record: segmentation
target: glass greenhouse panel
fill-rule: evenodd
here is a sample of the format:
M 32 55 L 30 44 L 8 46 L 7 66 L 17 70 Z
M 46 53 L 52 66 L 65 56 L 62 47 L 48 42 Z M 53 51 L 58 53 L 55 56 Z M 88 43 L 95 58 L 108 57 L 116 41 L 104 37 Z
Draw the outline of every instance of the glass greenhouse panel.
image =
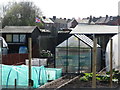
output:
M 64 74 L 65 73 L 74 73 L 87 72 L 91 72 L 91 50 L 90 45 L 88 45 L 84 42 L 80 40 L 81 39 L 73 35 L 62 43 L 57 46 L 56 49 L 56 67 L 58 68 L 62 68 Z
M 78 47 L 78 38 L 74 36 L 71 36 L 68 40 L 68 47 Z
M 80 51 L 80 72 L 91 72 L 91 55 L 92 57 L 91 53 L 91 49 L 89 48 L 81 48 Z
M 75 73 L 79 72 L 78 71 L 79 63 L 79 51 L 78 47 L 72 47 L 70 48 L 69 46 L 68 51 L 68 72 Z
M 56 48 L 56 67 L 58 68 L 62 68 L 62 71 L 65 72 L 66 72 L 66 67 L 67 63 L 66 59 L 67 57 L 66 53 L 67 51 L 65 47 L 58 47 L 60 48 Z

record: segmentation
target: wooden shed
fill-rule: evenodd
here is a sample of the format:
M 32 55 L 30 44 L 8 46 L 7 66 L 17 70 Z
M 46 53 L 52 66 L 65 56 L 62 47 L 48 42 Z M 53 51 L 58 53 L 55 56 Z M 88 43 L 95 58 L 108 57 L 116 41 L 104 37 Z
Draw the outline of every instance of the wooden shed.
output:
M 5 26 L 2 31 L 2 35 L 8 44 L 8 49 L 9 47 L 8 53 L 19 53 L 20 46 L 21 47 L 27 47 L 28 50 L 28 38 L 30 38 L 31 36 L 32 40 L 32 45 L 33 57 L 38 57 L 39 55 L 39 49 L 37 48 L 40 48 L 38 44 L 38 37 L 41 36 L 46 36 L 50 34 L 50 31 L 48 30 L 40 29 L 36 26 Z

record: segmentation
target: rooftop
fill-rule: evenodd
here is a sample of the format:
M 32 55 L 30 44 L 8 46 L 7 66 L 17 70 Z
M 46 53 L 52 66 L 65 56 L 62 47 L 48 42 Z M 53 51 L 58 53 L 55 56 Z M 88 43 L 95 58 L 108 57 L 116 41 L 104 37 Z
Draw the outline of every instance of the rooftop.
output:
M 44 23 L 54 23 L 51 19 L 47 18 L 41 18 Z
M 6 26 L 2 29 L 2 33 L 32 33 L 36 27 L 37 28 L 41 31 L 39 32 L 51 32 L 48 30 L 40 29 L 36 26 Z
M 104 25 L 83 25 L 79 24 L 74 28 L 72 29 L 71 34 L 117 34 L 118 32 L 118 26 L 114 26 Z

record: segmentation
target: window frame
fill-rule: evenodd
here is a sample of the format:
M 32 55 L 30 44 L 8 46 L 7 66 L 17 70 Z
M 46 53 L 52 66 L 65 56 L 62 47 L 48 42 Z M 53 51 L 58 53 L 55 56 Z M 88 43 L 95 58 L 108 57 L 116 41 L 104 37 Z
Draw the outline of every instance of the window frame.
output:
M 13 34 L 12 42 L 15 43 L 19 43 L 20 40 L 19 37 L 20 39 L 19 35 L 20 34 Z M 16 38 L 16 36 L 17 36 L 17 37 Z
M 27 38 L 26 34 L 22 34 L 15 33 L 13 34 L 6 34 L 6 40 L 7 43 L 25 43 L 26 42 L 26 36 Z M 14 35 L 18 35 L 17 39 L 18 37 L 18 41 L 14 41 Z M 8 37 L 7 36 L 10 35 L 11 37 L 11 41 L 9 40 L 7 40 Z M 24 37 L 25 39 L 23 40 L 22 41 L 20 37 L 23 35 L 24 35 Z
M 25 43 L 26 41 L 26 34 L 19 34 L 19 42 L 21 43 Z M 21 42 L 21 35 L 24 35 L 24 41 L 22 40 Z
M 6 34 L 6 42 L 11 43 L 13 42 L 13 38 L 12 40 L 13 36 L 14 35 L 10 34 Z M 11 40 L 9 40 L 7 36 L 9 36 L 10 35 L 11 37 Z M 10 38 L 10 37 L 9 37 L 9 38 Z

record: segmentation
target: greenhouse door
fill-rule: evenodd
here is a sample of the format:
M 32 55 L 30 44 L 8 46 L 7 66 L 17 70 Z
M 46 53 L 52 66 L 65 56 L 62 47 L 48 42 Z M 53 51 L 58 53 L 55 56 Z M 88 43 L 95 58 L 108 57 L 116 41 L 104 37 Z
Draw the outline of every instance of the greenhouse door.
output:
M 80 65 L 80 71 L 81 73 L 86 72 L 91 72 L 92 70 L 92 66 L 91 68 L 92 65 L 91 64 L 92 58 L 91 60 L 92 53 L 91 52 L 91 48 L 87 48 L 89 47 L 85 48 L 80 48 L 80 54 L 79 59 L 80 63 L 79 61 Z
M 69 47 L 68 50 L 68 55 L 67 62 L 68 60 L 67 72 L 70 73 L 78 73 L 79 67 L 79 58 L 78 60 L 79 56 L 78 52 L 79 54 L 79 49 L 76 47 Z
M 87 72 L 91 72 L 91 49 L 89 48 L 82 48 L 78 49 L 80 48 L 74 48 L 76 47 L 72 48 L 74 47 L 68 49 L 68 51 L 67 66 L 68 64 L 67 68 L 67 72 L 70 73 L 76 73 Z

